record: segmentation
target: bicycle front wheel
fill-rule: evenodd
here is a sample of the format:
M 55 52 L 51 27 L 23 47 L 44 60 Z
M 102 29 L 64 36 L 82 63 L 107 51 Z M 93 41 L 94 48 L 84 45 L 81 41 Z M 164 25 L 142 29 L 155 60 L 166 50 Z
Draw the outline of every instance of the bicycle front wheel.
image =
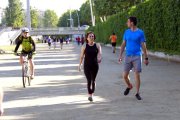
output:
M 24 67 L 24 65 L 22 65 L 22 79 L 24 89 L 26 86 L 26 79 L 27 79 L 26 75 L 26 71 Z

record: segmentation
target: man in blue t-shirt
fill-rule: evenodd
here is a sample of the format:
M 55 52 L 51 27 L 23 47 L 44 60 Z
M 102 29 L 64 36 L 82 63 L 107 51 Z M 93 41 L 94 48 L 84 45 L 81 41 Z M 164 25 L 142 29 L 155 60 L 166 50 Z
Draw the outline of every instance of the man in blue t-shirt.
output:
M 121 62 L 123 57 L 122 56 L 125 48 L 125 52 L 124 66 L 124 70 L 123 77 L 127 86 L 126 90 L 124 91 L 124 95 L 128 95 L 130 90 L 134 87 L 132 85 L 130 82 L 129 75 L 130 69 L 131 71 L 132 67 L 135 73 L 136 85 L 136 91 L 137 91 L 136 95 L 135 95 L 138 100 L 140 100 L 142 99 L 139 93 L 140 85 L 140 81 L 141 63 L 142 57 L 141 48 L 142 48 L 144 55 L 144 64 L 147 65 L 148 65 L 149 62 L 148 61 L 147 50 L 145 42 L 146 42 L 144 33 L 141 29 L 137 28 L 137 18 L 135 17 L 129 17 L 128 22 L 127 20 L 127 25 L 129 29 L 126 30 L 123 37 L 123 41 L 121 46 L 120 53 L 119 62 Z

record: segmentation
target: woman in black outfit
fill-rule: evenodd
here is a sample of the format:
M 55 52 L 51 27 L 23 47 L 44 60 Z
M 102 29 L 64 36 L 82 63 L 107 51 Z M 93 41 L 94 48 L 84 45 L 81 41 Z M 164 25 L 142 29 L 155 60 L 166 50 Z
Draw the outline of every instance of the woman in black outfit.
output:
M 93 32 L 88 32 L 86 35 L 86 44 L 82 46 L 81 51 L 79 67 L 79 72 L 81 69 L 81 65 L 84 58 L 84 72 L 87 79 L 87 87 L 89 95 L 88 99 L 89 101 L 93 101 L 93 100 L 92 96 L 95 90 L 95 81 L 98 71 L 99 67 L 98 63 L 102 62 L 101 61 L 101 48 L 100 44 L 95 43 L 94 41 L 96 37 L 95 36 Z

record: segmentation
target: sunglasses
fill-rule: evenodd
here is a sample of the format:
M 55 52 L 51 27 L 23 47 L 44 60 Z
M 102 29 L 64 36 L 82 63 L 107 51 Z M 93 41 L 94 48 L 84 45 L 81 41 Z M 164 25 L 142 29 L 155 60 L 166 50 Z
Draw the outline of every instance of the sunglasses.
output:
M 94 35 L 89 35 L 89 38 L 94 38 Z

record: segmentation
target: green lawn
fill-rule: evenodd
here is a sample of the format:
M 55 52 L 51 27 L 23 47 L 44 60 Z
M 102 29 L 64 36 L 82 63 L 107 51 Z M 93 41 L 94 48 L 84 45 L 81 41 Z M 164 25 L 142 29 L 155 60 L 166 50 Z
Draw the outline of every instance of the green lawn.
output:
M 15 45 L 7 45 L 3 46 L 0 46 L 0 50 L 6 51 L 10 51 L 8 52 L 12 51 L 13 52 L 15 48 Z M 21 50 L 21 46 L 20 45 L 19 50 Z

